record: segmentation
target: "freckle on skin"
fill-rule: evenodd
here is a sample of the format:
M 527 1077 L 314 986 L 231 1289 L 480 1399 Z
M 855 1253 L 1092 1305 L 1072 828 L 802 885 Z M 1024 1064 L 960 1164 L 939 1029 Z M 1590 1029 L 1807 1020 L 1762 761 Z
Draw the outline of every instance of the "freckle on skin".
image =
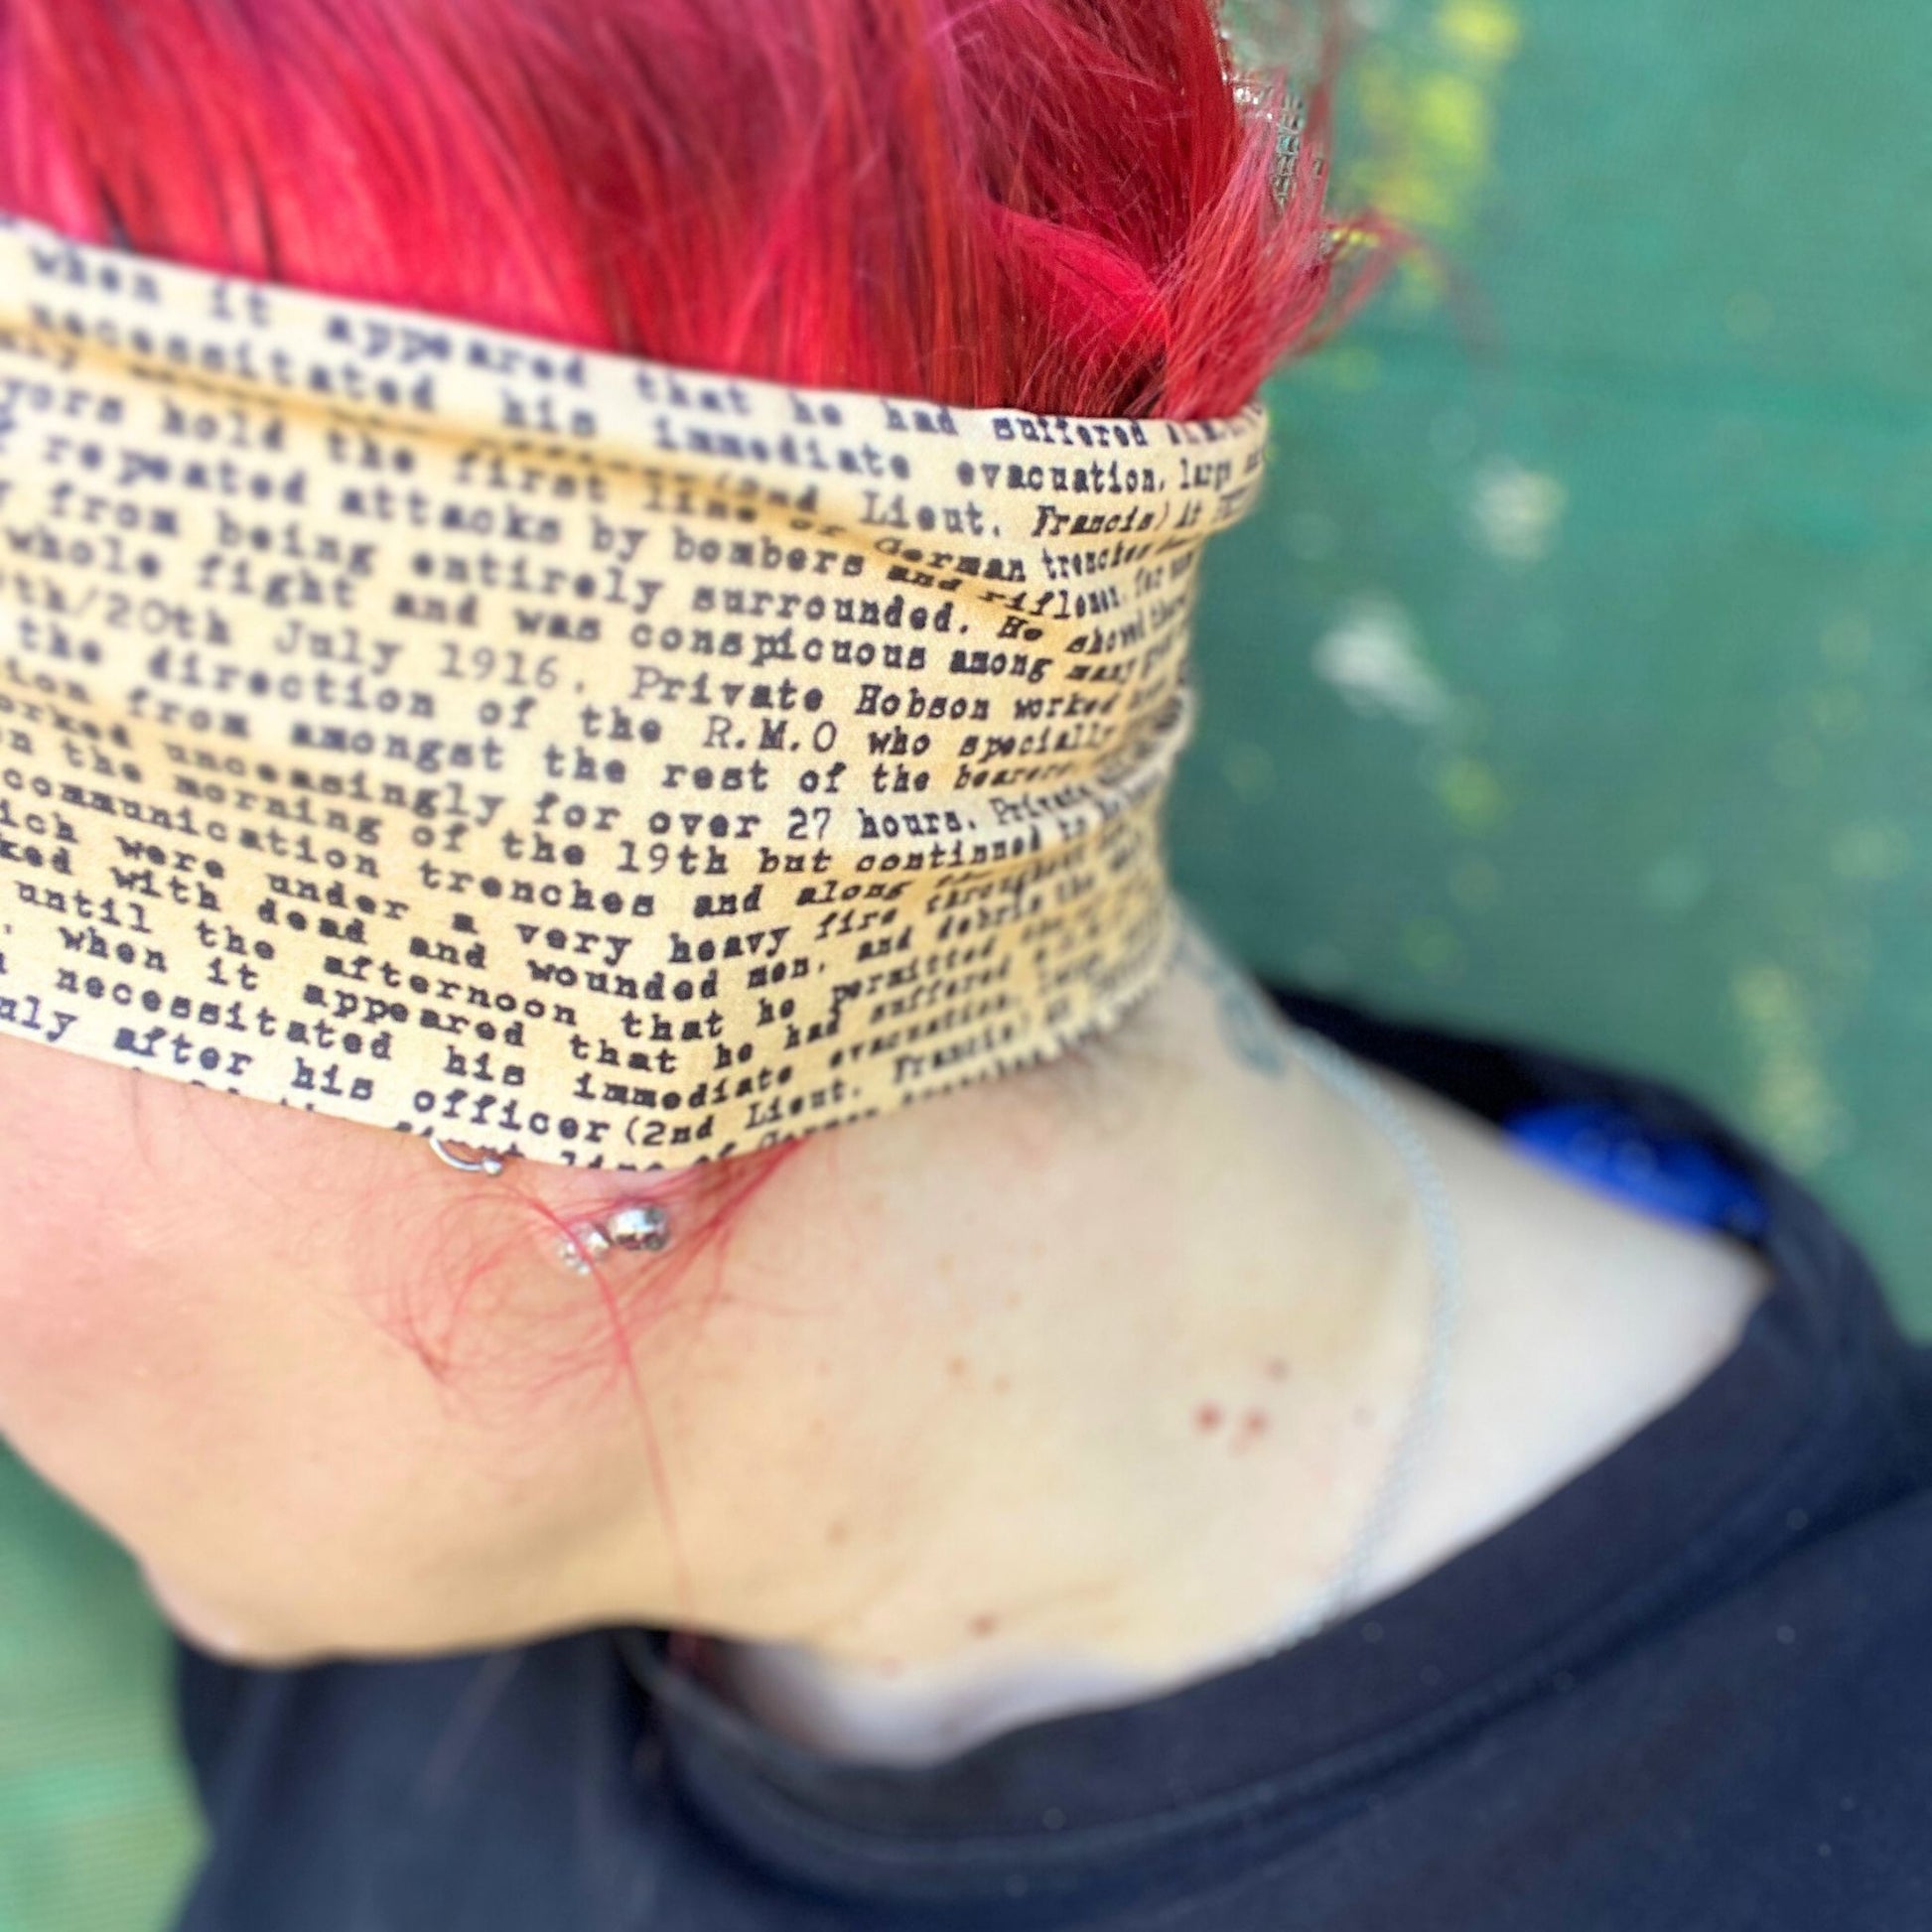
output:
M 981 1613 L 974 1616 L 969 1623 L 969 1631 L 974 1638 L 983 1638 L 992 1635 L 998 1627 L 998 1619 L 992 1613 Z
M 1288 1375 L 1288 1364 L 1283 1358 L 1274 1357 L 1267 1362 L 1265 1372 L 1269 1379 L 1277 1381 L 1285 1380 Z
M 834 1521 L 827 1529 L 826 1540 L 829 1545 L 840 1545 L 846 1541 L 849 1533 L 847 1524 L 842 1521 Z
M 1252 1409 L 1243 1416 L 1242 1427 L 1245 1434 L 1258 1435 L 1266 1432 L 1269 1426 L 1269 1418 L 1267 1412 L 1257 1409 Z
M 1203 1433 L 1211 1433 L 1219 1428 L 1223 1420 L 1223 1412 L 1217 1403 L 1204 1403 L 1195 1411 L 1195 1424 L 1197 1429 Z
M 956 1379 L 963 1379 L 967 1373 L 968 1364 L 963 1356 L 955 1355 L 949 1358 L 947 1366 L 949 1375 Z

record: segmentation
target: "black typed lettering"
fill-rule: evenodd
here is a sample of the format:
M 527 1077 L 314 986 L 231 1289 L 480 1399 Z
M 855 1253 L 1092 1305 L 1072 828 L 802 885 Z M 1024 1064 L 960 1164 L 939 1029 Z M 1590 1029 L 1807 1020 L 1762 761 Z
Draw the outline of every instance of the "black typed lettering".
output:
M 1024 566 L 1019 559 L 998 555 L 916 545 L 890 535 L 874 539 L 875 549 L 909 566 L 914 564 L 943 575 L 937 588 L 947 591 L 957 590 L 961 577 L 970 576 L 1004 580 L 1024 580 Z M 978 504 L 970 504 L 956 513 L 970 527 L 961 534 L 985 534 Z M 972 464 L 960 464 L 961 482 L 970 487 L 974 480 Z M 949 521 L 955 512 L 947 511 Z
M 1088 447 L 1148 447 L 1150 440 L 1145 423 L 1139 419 L 1104 422 L 1081 418 L 1039 416 L 1016 413 L 996 414 L 991 422 L 996 439 L 1007 441 L 1019 441 Z
M 635 718 L 620 704 L 580 705 L 577 714 L 582 735 L 587 740 L 620 743 L 657 744 L 664 734 L 661 720 L 654 716 Z
M 530 346 L 500 337 L 470 335 L 464 338 L 464 360 L 469 366 L 506 377 L 582 389 L 586 386 L 587 372 L 582 351 Z
M 780 953 L 790 930 L 789 923 L 728 934 L 720 938 L 687 939 L 675 929 L 670 934 L 668 956 L 672 964 L 709 964 L 715 961 L 751 957 L 772 957 Z M 755 894 L 759 890 L 755 886 L 750 891 Z
M 86 685 L 77 679 L 57 677 L 50 673 L 29 669 L 16 658 L 10 657 L 0 661 L 0 677 L 21 688 L 64 703 L 85 706 L 91 702 L 91 695 Z M 76 716 L 72 718 L 30 701 L 8 702 L 7 710 L 32 722 L 53 724 L 57 729 L 76 735 L 91 735 L 85 722 Z
M 506 558 L 487 548 L 469 552 L 420 550 L 411 555 L 408 568 L 415 579 L 474 594 L 476 590 L 505 591 L 519 596 L 543 599 L 571 598 L 587 602 L 600 602 L 646 613 L 663 587 L 659 580 L 627 578 L 616 564 L 588 570 L 558 563 L 533 563 L 526 549 L 520 549 Z
M 14 374 L 0 376 L 0 442 L 17 429 L 16 411 L 104 427 L 114 427 L 124 421 L 125 409 L 120 399 L 75 382 L 60 384 Z M 0 344 L 14 353 L 29 353 L 25 345 L 0 332 Z
M 358 355 L 404 363 L 447 363 L 452 355 L 452 342 L 444 329 L 425 329 L 421 323 L 403 323 L 385 316 L 336 310 L 322 328 L 327 338 Z
M 486 948 L 481 939 L 476 939 L 465 948 L 451 940 L 427 938 L 420 934 L 410 934 L 408 952 L 410 957 L 444 965 L 461 966 L 478 972 L 485 969 L 487 962 Z
M 1044 696 L 1014 696 L 1014 716 L 1017 723 L 1052 718 L 1084 718 L 1110 715 L 1118 705 L 1119 693 L 1111 694 L 1105 698 L 1074 693 L 1058 693 Z
M 600 512 L 592 517 L 592 547 L 595 551 L 613 555 L 619 565 L 628 567 L 650 534 L 649 525 L 621 525 L 608 520 Z
M 1041 551 L 1042 571 L 1048 580 L 1059 581 L 1075 578 L 1109 575 L 1156 554 L 1158 546 L 1154 543 L 1118 540 L 1113 544 L 1087 550 Z M 1184 559 L 1184 567 L 1191 567 L 1191 555 Z
M 377 677 L 385 676 L 404 646 L 398 641 L 370 637 L 353 623 L 321 630 L 300 618 L 292 618 L 270 640 L 271 651 L 280 656 L 298 656 L 342 669 L 366 671 Z
M 318 529 L 295 519 L 279 521 L 247 521 L 223 508 L 216 509 L 216 542 L 221 550 L 241 550 L 257 557 L 338 571 L 350 578 L 365 579 L 374 572 L 377 548 L 372 542 L 344 539 L 338 532 Z M 205 561 L 203 589 L 209 589 Z
M 159 305 L 162 299 L 159 280 L 153 273 L 116 258 L 69 244 L 30 242 L 27 250 L 34 273 L 50 281 L 84 290 L 97 290 L 151 305 Z
M 1181 483 L 1183 487 L 1195 490 L 1224 490 L 1233 478 L 1233 463 L 1231 458 L 1223 456 L 1216 458 L 1191 458 L 1183 461 L 1181 468 Z
M 633 1004 L 681 1004 L 718 998 L 718 970 L 714 967 L 698 978 L 670 978 L 661 967 L 638 981 L 623 980 Z M 523 962 L 532 982 L 570 990 L 582 987 L 596 991 L 605 969 L 581 968 L 566 961 L 526 957 Z M 628 1035 L 639 1036 L 633 1030 L 642 1024 L 635 1012 L 625 1011 L 619 1021 Z M 714 1010 L 706 1024 L 709 1036 L 716 1036 L 722 1027 L 722 1018 Z M 568 1024 L 575 1025 L 575 1009 L 558 1007 L 559 1018 L 569 1015 Z M 675 1036 L 673 1032 L 653 1029 L 650 1037 L 665 1039 Z
M 533 431 L 543 435 L 593 439 L 599 434 L 599 421 L 595 411 L 585 406 L 559 407 L 553 397 L 543 393 L 528 397 L 504 388 L 499 393 L 499 421 L 504 428 L 517 431 Z
M 959 589 L 963 580 L 957 576 L 946 577 L 933 570 L 922 569 L 906 562 L 894 562 L 888 566 L 886 575 L 889 582 L 899 583 L 916 588 L 952 592 Z
M 563 536 L 563 521 L 555 515 L 533 512 L 521 503 L 512 502 L 501 505 L 446 501 L 436 519 L 438 528 L 450 533 L 524 545 L 555 545 Z
M 1231 427 L 1212 419 L 1160 419 L 1170 445 L 1215 443 L 1225 440 L 1231 435 L 1241 433 L 1249 418 L 1249 412 L 1244 411 Z
M 938 435 L 957 436 L 959 432 L 950 408 L 946 406 L 898 401 L 888 398 L 882 400 L 885 430 L 897 434 Z
M 8 837 L 0 836 L 0 865 L 23 866 L 33 870 L 46 870 L 58 876 L 69 877 L 72 871 L 70 856 L 66 848 L 57 848 L 50 852 L 35 844 L 25 844 Z M 26 882 L 21 882 L 24 896 Z
M 173 397 L 164 399 L 160 434 L 243 454 L 281 454 L 286 450 L 287 424 L 282 415 L 270 415 L 265 421 L 253 412 L 237 406 L 191 408 Z
M 842 412 L 838 404 L 815 396 L 807 396 L 790 389 L 787 393 L 793 424 L 802 427 L 839 427 L 842 423 Z
M 209 291 L 208 313 L 211 319 L 224 324 L 241 323 L 253 329 L 264 330 L 269 326 L 272 313 L 271 299 L 267 291 L 257 285 L 232 283 L 223 279 L 214 282 Z
M 778 1128 L 784 1120 L 840 1104 L 848 1097 L 849 1090 L 843 1075 L 836 1075 L 826 1086 L 787 1097 L 754 1102 L 746 1116 L 747 1133 L 758 1133 Z M 803 1035 L 804 1040 L 836 1035 L 838 1029 L 836 1021 L 814 1025 Z
M 79 1014 L 61 1011 L 45 1011 L 39 995 L 15 996 L 0 996 L 0 1023 L 18 1027 L 25 1031 L 42 1035 L 49 1043 L 58 1042 L 71 1025 L 77 1022 Z
M 332 426 L 326 431 L 326 444 L 330 462 L 336 466 L 382 474 L 412 475 L 417 467 L 416 453 L 404 443 L 386 443 L 368 429 Z
M 245 467 L 228 456 L 215 458 L 188 457 L 121 447 L 115 480 L 116 487 L 126 491 L 148 486 L 201 492 L 209 496 L 296 507 L 307 505 L 308 472 L 300 470 L 287 472 Z
M 864 508 L 858 520 L 864 526 L 892 531 L 906 530 L 952 537 L 985 537 L 992 533 L 978 502 L 936 505 L 909 501 L 903 491 L 885 492 L 868 487 L 864 496 Z M 893 539 L 880 539 L 881 548 Z M 960 466 L 970 472 L 970 466 Z
M 374 1082 L 369 1076 L 351 1075 L 345 1082 L 339 1064 L 333 1063 L 321 1068 L 313 1067 L 304 1056 L 298 1055 L 291 1085 L 295 1091 L 314 1091 L 333 1097 L 345 1097 L 357 1102 L 365 1102 L 374 1099 Z
M 894 530 L 908 530 L 913 527 L 902 491 L 884 496 L 877 489 L 868 488 L 865 492 L 864 508 L 859 520 L 864 526 Z
M 162 573 L 161 559 L 152 552 L 130 549 L 121 533 L 111 530 L 97 537 L 77 536 L 66 539 L 40 526 L 21 527 L 9 525 L 0 530 L 13 554 L 46 564 L 122 579 L 151 579 Z
M 549 949 L 578 956 L 597 955 L 601 947 L 602 964 L 612 969 L 620 965 L 633 941 L 631 935 L 616 934 L 581 928 L 542 927 L 532 922 L 518 921 L 514 928 L 522 944 L 532 946 L 540 942 Z
M 1056 501 L 1041 501 L 1035 505 L 1035 523 L 1029 534 L 1034 537 L 1049 536 L 1058 537 L 1115 534 L 1141 534 L 1161 528 L 1168 519 L 1168 505 L 1141 505 L 1097 512 L 1063 510 Z
M 874 812 L 863 806 L 856 806 L 860 838 L 869 841 L 906 837 L 938 837 L 964 834 L 969 828 L 966 820 L 955 810 L 944 808 L 925 811 Z
M 924 693 L 915 684 L 902 693 L 876 682 L 863 682 L 855 715 L 983 722 L 991 720 L 990 700 L 984 697 L 942 693 Z
M 427 622 L 443 627 L 475 628 L 482 622 L 479 602 L 474 592 L 458 599 L 398 590 L 392 601 L 389 615 L 400 620 Z
M 497 1069 L 490 1048 L 484 1047 L 467 1053 L 453 1045 L 445 1047 L 445 1060 L 442 1070 L 446 1076 L 474 1080 L 486 1084 L 521 1085 L 526 1083 L 526 1069 L 521 1063 L 505 1062 Z
M 512 613 L 517 636 L 552 643 L 597 643 L 603 634 L 603 621 L 595 616 L 562 612 L 552 608 L 515 606 Z
M 835 546 L 781 542 L 767 532 L 758 536 L 726 537 L 691 531 L 683 522 L 672 522 L 672 557 L 680 564 L 720 565 L 813 577 L 861 575 L 865 560 L 862 552 Z
M 346 484 L 339 493 L 338 506 L 340 514 L 387 524 L 400 524 L 419 529 L 431 527 L 434 521 L 435 498 L 421 487 L 395 488 L 386 483 Z
M 867 882 L 847 881 L 841 884 L 826 881 L 819 885 L 805 885 L 795 893 L 794 905 L 801 906 L 846 903 L 861 899 L 896 902 L 905 896 L 909 882 L 901 880 L 872 880 Z M 760 872 L 776 869 L 760 865 Z
M 58 811 L 49 812 L 28 808 L 16 808 L 11 798 L 0 793 L 0 829 L 24 832 L 37 839 L 46 838 L 61 844 L 78 843 L 78 834 L 72 823 Z
M 1068 655 L 1089 656 L 1109 656 L 1121 651 L 1139 648 L 1147 642 L 1147 627 L 1144 611 L 1137 611 L 1126 622 L 1113 625 L 1097 625 L 1092 629 L 1078 632 L 1064 645 Z
M 1011 650 L 981 648 L 972 650 L 956 649 L 951 654 L 948 667 L 954 674 L 993 677 L 1014 677 L 1035 685 L 1044 677 L 1050 661 L 1045 655 L 1017 649 Z
M 172 538 L 180 535 L 180 511 L 175 505 L 136 504 L 116 495 L 82 492 L 77 484 L 65 477 L 53 486 L 46 499 L 48 516 L 57 520 L 77 522 L 84 527 L 115 530 L 124 534 Z M 50 445 L 66 445 L 68 438 L 50 439 Z M 59 461 L 50 446 L 50 463 Z
M 543 447 L 520 443 L 509 445 L 494 442 L 462 450 L 455 459 L 455 481 L 458 485 L 564 501 L 603 504 L 609 500 L 609 485 L 603 474 L 580 467 L 587 461 L 586 452 L 559 446 Z
M 90 921 L 78 929 L 57 924 L 64 950 L 87 957 L 108 960 L 161 974 L 170 971 L 165 950 L 154 946 L 138 947 L 127 939 L 111 939 Z
M 70 374 L 79 362 L 81 350 L 78 344 L 51 340 L 42 331 L 45 325 L 39 305 L 35 305 L 32 328 L 25 330 L 0 327 L 0 350 L 14 357 L 45 364 L 62 377 Z M 9 426 L 8 418 L 0 415 L 0 442 Z M 17 382 L 25 383 L 25 378 L 12 378 Z
M 695 409 L 711 414 L 750 417 L 755 408 L 743 384 L 735 380 L 699 380 L 670 369 L 639 366 L 632 371 L 633 386 L 641 400 L 677 409 Z M 836 425 L 839 419 L 835 408 L 827 420 Z M 798 420 L 816 421 L 807 415 Z M 797 400 L 794 393 L 794 415 Z
M 1044 726 L 1035 732 L 972 734 L 960 743 L 957 756 L 963 760 L 987 763 L 998 759 L 1028 757 L 1064 758 L 1083 751 L 1106 752 L 1110 747 L 1112 735 L 1098 720 L 1084 720 Z

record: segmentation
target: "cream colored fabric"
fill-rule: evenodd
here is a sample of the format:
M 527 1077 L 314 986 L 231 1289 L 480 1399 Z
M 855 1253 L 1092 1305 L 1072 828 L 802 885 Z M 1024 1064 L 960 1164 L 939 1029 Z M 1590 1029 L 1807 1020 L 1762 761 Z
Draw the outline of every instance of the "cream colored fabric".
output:
M 1201 544 L 1248 509 L 1264 475 L 1265 412 L 1200 423 L 1040 418 L 712 376 L 72 245 L 39 227 L 0 220 L 0 1030 L 207 1088 L 555 1162 L 671 1169 L 752 1150 L 1040 1059 L 1116 1020 L 1164 969 L 1174 931 L 1159 829 L 1164 788 L 1192 719 L 1185 660 Z

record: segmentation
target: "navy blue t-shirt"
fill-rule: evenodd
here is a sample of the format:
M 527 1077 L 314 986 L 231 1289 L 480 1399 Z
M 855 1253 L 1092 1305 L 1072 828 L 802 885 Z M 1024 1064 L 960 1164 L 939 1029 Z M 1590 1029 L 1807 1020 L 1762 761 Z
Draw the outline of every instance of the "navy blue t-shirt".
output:
M 1932 1926 L 1932 1355 L 1902 1338 L 1858 1248 L 1807 1190 L 1706 1108 L 1675 1088 L 1529 1046 L 1406 1025 L 1364 1009 L 1280 990 L 1290 1017 L 1472 1109 L 1549 1158 L 1761 1247 L 1775 1276 L 1731 1352 L 1676 1404 L 1517 1519 L 1397 1592 L 1280 1654 L 1129 1707 L 1037 1722 L 932 1767 L 876 1768 L 829 1761 L 772 1735 L 668 1660 L 661 1632 L 606 1631 L 428 1661 L 252 1671 L 181 1652 L 181 1722 L 211 1824 L 212 1846 L 179 1932 L 768 1932 L 772 1928 L 1198 1932 L 1916 1932 Z

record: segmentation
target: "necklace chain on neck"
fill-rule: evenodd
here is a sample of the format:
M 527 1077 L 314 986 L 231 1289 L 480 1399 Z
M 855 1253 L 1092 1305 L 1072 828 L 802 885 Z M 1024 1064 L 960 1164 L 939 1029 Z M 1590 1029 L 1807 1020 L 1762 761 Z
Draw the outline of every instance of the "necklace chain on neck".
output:
M 1461 1250 L 1456 1222 L 1444 1178 L 1406 1111 L 1348 1055 L 1321 1036 L 1298 1027 L 1290 1030 L 1293 1048 L 1315 1075 L 1357 1110 L 1391 1143 L 1408 1171 L 1433 1260 L 1433 1289 L 1424 1360 L 1390 1454 L 1365 1516 L 1339 1566 L 1264 1654 L 1273 1654 L 1311 1636 L 1348 1612 L 1414 1485 L 1423 1452 L 1439 1417 L 1463 1290 Z

